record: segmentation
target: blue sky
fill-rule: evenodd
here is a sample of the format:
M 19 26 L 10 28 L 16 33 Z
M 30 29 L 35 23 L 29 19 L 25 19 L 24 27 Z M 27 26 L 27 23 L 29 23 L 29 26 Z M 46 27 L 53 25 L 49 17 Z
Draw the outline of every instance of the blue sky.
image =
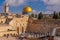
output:
M 30 8 L 32 8 L 34 13 L 38 13 L 42 11 L 42 12 L 47 13 L 52 13 L 54 11 L 60 11 L 60 0 L 0 0 L 0 12 L 4 12 L 4 5 L 6 1 L 9 5 L 9 11 L 13 13 L 21 13 L 24 7 L 28 5 L 32 7 Z

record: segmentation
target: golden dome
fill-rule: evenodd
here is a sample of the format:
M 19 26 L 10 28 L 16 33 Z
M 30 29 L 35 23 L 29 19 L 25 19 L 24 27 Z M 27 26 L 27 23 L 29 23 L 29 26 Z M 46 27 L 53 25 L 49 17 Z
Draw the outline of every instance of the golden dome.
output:
M 23 12 L 32 12 L 32 8 L 30 6 L 26 6 L 23 10 Z

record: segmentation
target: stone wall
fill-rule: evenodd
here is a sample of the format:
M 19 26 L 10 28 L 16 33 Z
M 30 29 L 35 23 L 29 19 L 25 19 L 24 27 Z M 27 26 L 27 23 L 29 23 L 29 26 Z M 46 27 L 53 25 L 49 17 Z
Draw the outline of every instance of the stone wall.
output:
M 55 20 L 57 19 L 46 19 L 42 20 L 44 19 L 40 20 L 31 20 L 30 18 L 29 23 L 29 25 L 26 30 L 29 32 L 29 31 L 32 32 L 38 32 L 42 33 L 40 32 L 45 33 L 50 32 L 52 28 L 59 27 L 60 27 L 60 19 Z

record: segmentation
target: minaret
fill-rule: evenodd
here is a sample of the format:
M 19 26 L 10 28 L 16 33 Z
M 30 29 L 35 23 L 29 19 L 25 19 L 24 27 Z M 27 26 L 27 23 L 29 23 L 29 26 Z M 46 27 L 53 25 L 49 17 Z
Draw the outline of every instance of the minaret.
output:
M 7 2 L 5 5 L 5 13 L 7 13 L 8 15 L 9 11 L 9 7 Z

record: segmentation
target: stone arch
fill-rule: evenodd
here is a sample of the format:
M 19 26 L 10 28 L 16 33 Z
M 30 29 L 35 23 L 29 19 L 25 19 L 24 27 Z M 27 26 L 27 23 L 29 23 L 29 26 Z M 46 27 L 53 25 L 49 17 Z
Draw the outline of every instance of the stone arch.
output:
M 17 34 L 14 35 L 17 36 Z
M 4 34 L 3 37 L 4 35 L 4 37 L 8 35 Z
M 9 36 L 9 34 L 7 34 L 7 39 Z
M 12 35 L 14 34 L 10 33 L 11 36 L 14 36 Z
M 0 22 L 3 23 L 3 21 Z
M 15 32 L 13 35 L 14 36 L 16 36 Z

